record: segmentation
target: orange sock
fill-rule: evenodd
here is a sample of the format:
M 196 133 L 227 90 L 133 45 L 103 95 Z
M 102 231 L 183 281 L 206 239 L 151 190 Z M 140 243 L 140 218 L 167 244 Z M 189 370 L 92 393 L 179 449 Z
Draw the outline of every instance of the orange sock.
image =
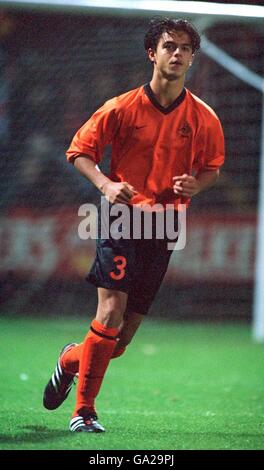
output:
M 69 350 L 64 354 L 63 355 L 60 361 L 60 363 L 63 369 L 70 373 L 76 375 L 79 371 L 79 361 L 82 353 L 83 343 L 81 343 Z M 118 347 L 118 341 L 111 357 L 111 359 L 113 359 L 119 357 L 125 352 L 126 348 L 127 347 Z
M 118 328 L 107 328 L 96 320 L 93 320 L 91 324 L 91 328 L 84 341 L 82 346 L 82 350 L 80 358 L 79 371 L 79 376 L 77 390 L 77 398 L 73 416 L 78 415 L 80 410 L 83 409 L 94 410 L 94 405 L 95 399 L 99 392 L 103 378 L 116 345 L 116 338 L 119 332 Z
M 78 345 L 73 347 L 65 352 L 62 356 L 60 360 L 60 364 L 65 371 L 75 375 L 79 370 L 79 361 L 81 356 L 83 345 L 83 343 L 78 344 Z

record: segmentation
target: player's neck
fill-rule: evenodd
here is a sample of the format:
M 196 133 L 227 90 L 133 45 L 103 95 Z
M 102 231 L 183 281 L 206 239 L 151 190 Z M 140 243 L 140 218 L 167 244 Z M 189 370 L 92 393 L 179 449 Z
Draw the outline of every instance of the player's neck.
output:
M 157 100 L 161 106 L 166 107 L 170 106 L 180 95 L 182 93 L 184 85 L 184 80 L 182 79 L 171 81 L 164 79 L 158 79 L 153 77 L 150 83 L 150 86 Z

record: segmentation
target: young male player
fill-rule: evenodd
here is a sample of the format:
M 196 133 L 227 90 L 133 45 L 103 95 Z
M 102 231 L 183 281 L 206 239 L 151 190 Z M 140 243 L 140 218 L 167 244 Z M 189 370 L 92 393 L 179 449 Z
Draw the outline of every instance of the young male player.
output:
M 215 183 L 224 160 L 224 141 L 220 122 L 213 110 L 184 87 L 185 75 L 192 63 L 195 51 L 200 47 L 200 37 L 196 30 L 187 20 L 166 19 L 152 20 L 145 36 L 145 48 L 153 67 L 152 80 L 147 84 L 108 101 L 88 120 L 76 134 L 67 153 L 67 157 L 81 173 L 99 189 L 111 206 L 117 203 L 131 207 L 160 204 L 166 209 L 166 204 L 173 204 L 176 212 L 180 203 L 188 203 L 192 197 Z M 96 315 L 83 342 L 78 345 L 71 343 L 62 350 L 54 372 L 44 391 L 44 406 L 48 409 L 54 409 L 60 406 L 70 391 L 75 374 L 79 373 L 76 403 L 70 423 L 70 431 L 99 432 L 104 431 L 96 415 L 95 402 L 110 360 L 123 354 L 150 306 L 166 272 L 171 252 L 167 248 L 167 240 L 155 238 L 148 240 L 103 239 L 98 236 L 96 258 L 88 278 L 98 289 L 98 305 Z M 109 177 L 98 171 L 96 166 L 102 159 L 105 146 L 112 143 L 111 171 Z

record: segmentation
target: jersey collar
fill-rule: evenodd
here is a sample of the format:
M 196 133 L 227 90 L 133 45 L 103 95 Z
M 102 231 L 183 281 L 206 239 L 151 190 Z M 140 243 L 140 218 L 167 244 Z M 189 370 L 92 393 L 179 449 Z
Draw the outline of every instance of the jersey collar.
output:
M 144 85 L 144 90 L 149 99 L 154 106 L 160 111 L 164 114 L 168 114 L 169 113 L 175 109 L 181 104 L 184 99 L 186 95 L 186 90 L 184 87 L 181 93 L 177 98 L 171 105 L 167 107 L 163 107 L 157 100 L 151 88 L 149 83 L 148 83 Z

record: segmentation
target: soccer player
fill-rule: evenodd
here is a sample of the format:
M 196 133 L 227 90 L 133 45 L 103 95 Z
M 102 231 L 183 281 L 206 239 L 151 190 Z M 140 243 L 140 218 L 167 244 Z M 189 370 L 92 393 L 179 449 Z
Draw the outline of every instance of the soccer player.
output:
M 194 59 L 195 52 L 199 49 L 200 39 L 198 32 L 188 21 L 164 18 L 152 20 L 145 36 L 145 48 L 154 68 L 151 82 L 111 99 L 95 112 L 76 134 L 67 152 L 67 158 L 81 173 L 99 189 L 111 208 L 118 203 L 131 209 L 137 207 L 140 211 L 158 204 L 166 210 L 167 204 L 173 205 L 176 214 L 179 204 L 189 204 L 191 198 L 215 183 L 224 160 L 224 139 L 220 122 L 213 110 L 184 87 L 185 76 Z M 96 258 L 87 279 L 97 287 L 98 303 L 96 315 L 82 344 L 69 343 L 61 352 L 54 372 L 44 391 L 44 406 L 48 409 L 56 409 L 67 397 L 77 373 L 78 379 L 76 403 L 70 423 L 70 430 L 77 432 L 104 432 L 96 414 L 95 402 L 110 360 L 123 354 L 149 308 L 166 272 L 171 253 L 168 249 L 166 236 L 162 240 L 156 235 L 151 239 L 125 239 L 112 236 L 105 238 L 100 235 L 100 223 Z M 112 144 L 111 168 L 109 177 L 98 170 L 97 164 L 101 161 L 106 144 Z

